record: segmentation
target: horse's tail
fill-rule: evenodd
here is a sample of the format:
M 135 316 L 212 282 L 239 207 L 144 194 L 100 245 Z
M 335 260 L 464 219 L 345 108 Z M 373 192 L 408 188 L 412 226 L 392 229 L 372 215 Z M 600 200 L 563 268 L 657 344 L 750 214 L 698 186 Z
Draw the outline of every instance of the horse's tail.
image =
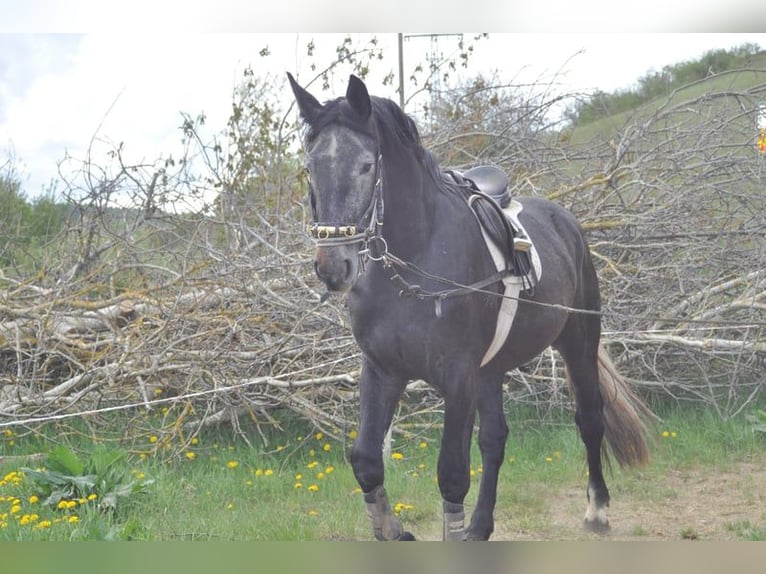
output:
M 603 412 L 604 420 L 604 434 L 611 453 L 622 467 L 641 466 L 649 461 L 649 426 L 659 418 L 643 403 L 616 369 L 606 349 L 600 343 L 598 353 L 599 388 L 604 402 Z

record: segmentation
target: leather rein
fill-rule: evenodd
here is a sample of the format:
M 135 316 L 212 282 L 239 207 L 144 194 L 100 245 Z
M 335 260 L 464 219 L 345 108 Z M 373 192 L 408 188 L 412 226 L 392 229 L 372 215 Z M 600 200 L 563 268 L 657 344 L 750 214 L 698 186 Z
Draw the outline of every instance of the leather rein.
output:
M 433 298 L 436 317 L 442 317 L 442 302 L 448 298 L 478 292 L 488 293 L 483 289 L 505 278 L 511 273 L 510 269 L 496 272 L 484 279 L 469 285 L 465 285 L 427 272 L 413 263 L 399 258 L 388 250 L 388 245 L 382 234 L 384 219 L 384 207 L 382 177 L 382 155 L 378 154 L 376 165 L 376 176 L 370 203 L 358 224 L 339 224 L 312 222 L 308 226 L 307 231 L 318 247 L 332 247 L 357 243 L 362 244 L 358 253 L 360 260 L 360 273 L 364 272 L 364 266 L 367 260 L 380 261 L 389 279 L 399 290 L 399 297 L 415 297 L 421 300 Z M 451 286 L 443 290 L 431 291 L 404 279 L 401 274 L 402 269 L 414 275 Z M 495 201 L 472 185 L 463 185 L 457 182 L 472 195 L 478 195 L 494 205 Z

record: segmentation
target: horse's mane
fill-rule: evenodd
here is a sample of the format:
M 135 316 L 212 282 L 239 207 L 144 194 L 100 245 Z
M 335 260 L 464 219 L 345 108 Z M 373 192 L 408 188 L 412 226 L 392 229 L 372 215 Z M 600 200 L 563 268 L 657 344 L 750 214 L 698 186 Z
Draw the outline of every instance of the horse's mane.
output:
M 394 150 L 400 154 L 404 152 L 415 158 L 438 189 L 447 193 L 455 193 L 456 187 L 452 179 L 446 177 L 433 154 L 423 146 L 418 128 L 413 119 L 402 111 L 400 107 L 390 99 L 370 95 L 372 107 L 372 117 L 375 132 L 371 131 L 369 124 L 361 122 L 358 115 L 347 102 L 345 98 L 339 98 L 326 102 L 319 113 L 312 120 L 305 135 L 305 141 L 308 145 L 326 127 L 331 124 L 340 125 L 369 136 L 381 142 L 381 153 L 385 150 Z

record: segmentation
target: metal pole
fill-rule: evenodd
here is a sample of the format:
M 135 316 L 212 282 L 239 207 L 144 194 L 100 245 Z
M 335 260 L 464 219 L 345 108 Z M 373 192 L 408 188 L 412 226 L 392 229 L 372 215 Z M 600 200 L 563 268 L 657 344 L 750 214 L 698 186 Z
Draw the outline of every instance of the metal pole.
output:
M 398 54 L 399 76 L 399 100 L 401 109 L 404 110 L 405 105 L 404 88 L 404 74 L 403 67 L 404 69 L 403 58 L 403 34 L 398 32 Z

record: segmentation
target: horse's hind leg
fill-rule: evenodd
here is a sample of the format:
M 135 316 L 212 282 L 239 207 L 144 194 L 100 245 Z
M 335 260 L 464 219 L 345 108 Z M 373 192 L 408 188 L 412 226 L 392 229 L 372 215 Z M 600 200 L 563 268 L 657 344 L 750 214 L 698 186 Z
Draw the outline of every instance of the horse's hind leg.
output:
M 401 523 L 394 517 L 384 486 L 384 470 L 382 448 L 384 436 L 392 420 L 394 410 L 407 382 L 385 376 L 378 372 L 370 364 L 365 362 L 360 379 L 360 427 L 350 454 L 351 464 L 358 483 L 363 491 L 366 511 L 372 525 L 374 536 L 379 540 L 414 540 L 412 534 L 403 530 Z
M 465 537 L 471 540 L 488 540 L 494 529 L 493 513 L 496 501 L 498 475 L 505 456 L 505 446 L 508 433 L 508 428 L 503 410 L 502 389 L 503 374 L 482 377 L 479 387 L 478 410 L 480 419 L 479 438 L 483 469 L 477 503 L 471 518 L 471 522 Z
M 606 532 L 609 528 L 607 509 L 610 497 L 604 478 L 602 468 L 602 446 L 604 434 L 603 400 L 600 391 L 598 365 L 598 342 L 600 335 L 600 326 L 598 316 L 575 315 L 570 318 L 556 345 L 566 364 L 570 385 L 574 395 L 576 406 L 575 420 L 586 449 L 588 472 L 588 504 L 584 520 L 585 528 L 595 532 Z

